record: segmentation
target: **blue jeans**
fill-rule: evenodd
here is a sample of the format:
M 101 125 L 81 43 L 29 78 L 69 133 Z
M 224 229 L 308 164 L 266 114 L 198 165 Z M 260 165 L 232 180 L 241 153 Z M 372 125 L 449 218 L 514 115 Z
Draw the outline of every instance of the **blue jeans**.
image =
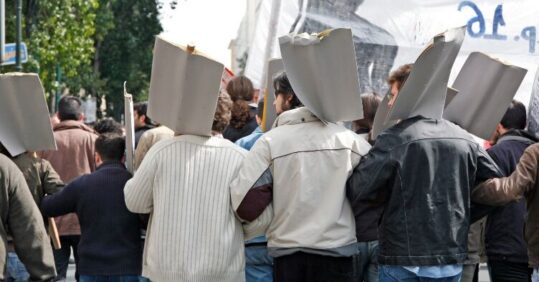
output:
M 80 279 L 79 282 L 144 282 L 148 281 L 149 282 L 149 280 L 143 277 L 130 275 L 122 276 L 94 276 L 80 275 Z
M 406 282 L 428 282 L 433 281 L 440 282 L 459 282 L 461 277 L 461 273 L 455 276 L 449 277 L 439 278 L 419 277 L 414 273 L 405 269 L 405 268 L 398 266 L 393 266 L 379 265 L 379 282 L 400 282 L 398 281 Z
M 532 276 L 532 282 L 539 282 L 539 268 L 534 268 Z
M 379 282 L 378 271 L 378 241 L 371 241 L 369 242 L 359 242 L 357 243 L 359 251 L 358 260 L 358 267 L 359 277 L 358 281 L 373 282 Z
M 30 276 L 26 269 L 24 265 L 19 259 L 16 253 L 12 252 L 8 252 L 7 264 L 6 269 L 6 281 L 13 282 L 24 282 L 28 280 Z
M 246 242 L 245 252 L 246 264 L 245 270 L 246 276 L 246 282 L 273 282 L 273 259 L 268 255 L 265 236 L 261 236 Z

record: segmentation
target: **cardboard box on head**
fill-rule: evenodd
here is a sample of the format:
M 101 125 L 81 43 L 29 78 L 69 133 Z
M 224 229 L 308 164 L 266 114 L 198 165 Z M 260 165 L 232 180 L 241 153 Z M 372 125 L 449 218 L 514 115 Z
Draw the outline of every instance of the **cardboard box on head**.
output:
M 311 35 L 305 34 L 297 35 L 293 34 L 284 36 L 279 38 L 280 48 L 286 73 L 294 91 L 300 101 L 320 119 L 327 122 L 351 121 L 363 118 L 363 109 L 359 86 L 358 75 L 352 33 L 350 29 L 334 29 Z
M 0 141 L 13 157 L 27 151 L 57 150 L 53 133 L 43 88 L 40 80 L 38 74 L 22 73 L 9 73 L 0 75 Z
M 268 63 L 268 69 L 266 73 L 267 74 L 264 101 L 264 107 L 262 125 L 262 129 L 264 132 L 269 131 L 272 127 L 277 115 L 273 104 L 275 100 L 275 96 L 273 84 L 273 79 L 275 75 L 280 73 L 284 71 L 284 67 L 282 59 L 278 58 L 270 59 Z
M 173 44 L 157 36 L 155 42 L 148 107 L 148 116 L 157 122 L 166 126 L 178 133 L 205 136 L 211 136 L 211 131 L 224 69 L 222 64 L 212 60 L 194 50 L 189 50 L 185 47 Z
M 465 33 L 465 27 L 461 27 L 452 29 L 434 37 L 415 62 L 408 78 L 400 90 L 398 95 L 390 110 L 387 105 L 388 94 L 378 109 L 375 119 L 372 136 L 376 138 L 380 132 L 393 125 L 399 120 L 405 119 L 420 115 L 425 117 L 438 119 L 442 118 L 444 108 L 448 91 L 447 85 L 451 69 L 464 39 Z M 384 111 L 388 114 L 383 115 Z M 379 117 L 379 114 L 384 116 Z
M 496 126 L 501 120 L 524 78 L 528 70 L 519 67 L 504 63 L 485 54 L 477 52 L 473 52 L 469 56 L 452 86 L 460 92 L 448 106 L 443 115 L 444 118 L 457 124 L 471 133 L 485 140 L 489 140 L 496 128 Z

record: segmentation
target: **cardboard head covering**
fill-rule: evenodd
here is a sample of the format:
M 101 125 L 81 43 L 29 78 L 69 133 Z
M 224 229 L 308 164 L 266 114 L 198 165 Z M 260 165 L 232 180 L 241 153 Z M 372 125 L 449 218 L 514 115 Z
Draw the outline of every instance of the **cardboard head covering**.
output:
M 453 88 L 457 89 L 459 93 L 448 106 L 444 113 L 444 118 L 457 124 L 471 133 L 481 138 L 489 140 L 496 127 L 502 118 L 525 76 L 528 70 L 522 68 L 504 63 L 485 54 L 473 51 L 467 59 L 463 67 L 456 78 Z
M 210 59 L 196 51 L 192 52 L 185 47 L 172 44 L 157 36 L 155 42 L 149 95 L 148 114 L 155 121 L 168 127 L 178 133 L 205 136 L 211 136 L 211 130 L 224 68 L 222 64 Z
M 319 118 L 324 121 L 333 122 L 356 120 L 363 118 L 363 108 L 360 94 L 358 77 L 352 33 L 350 29 L 334 29 L 317 34 L 309 35 L 304 33 L 299 35 L 291 34 L 279 38 L 280 48 L 285 70 L 294 91 L 301 102 Z
M 17 73 L 9 73 L 0 75 L 0 141 L 13 157 L 27 151 L 56 150 L 56 145 L 51 125 L 43 88 L 40 80 L 37 74 Z
M 273 77 L 278 74 L 284 71 L 284 67 L 282 59 L 276 58 L 268 61 L 268 65 L 266 81 L 266 88 L 264 98 L 264 106 L 262 126 L 263 131 L 265 132 L 270 130 L 277 116 L 274 105 L 273 104 L 275 100 L 275 96 L 273 82 Z
M 415 62 L 410 74 L 400 91 L 392 107 L 389 109 L 387 105 L 387 96 L 378 109 L 373 127 L 373 138 L 375 138 L 380 132 L 396 123 L 396 121 L 420 115 L 429 118 L 441 119 L 446 101 L 447 85 L 451 69 L 464 39 L 465 33 L 465 27 L 452 29 L 434 37 Z M 387 113 L 381 117 L 384 111 Z

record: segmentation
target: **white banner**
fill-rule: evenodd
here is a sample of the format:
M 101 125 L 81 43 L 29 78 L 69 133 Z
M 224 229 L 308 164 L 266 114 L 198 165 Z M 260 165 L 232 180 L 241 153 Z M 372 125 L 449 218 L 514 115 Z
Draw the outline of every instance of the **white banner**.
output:
M 450 28 L 467 25 L 466 38 L 452 71 L 449 84 L 450 86 L 470 53 L 474 51 L 479 51 L 529 70 L 527 75 L 516 96 L 517 99 L 527 104 L 530 98 L 539 52 L 537 33 L 539 6 L 536 0 L 515 0 L 511 1 L 477 0 L 467 1 L 455 0 L 297 0 L 282 1 L 280 11 L 274 15 L 279 17 L 278 24 L 270 27 L 271 9 L 272 0 L 261 1 L 257 14 L 256 30 L 249 49 L 245 73 L 258 87 L 262 81 L 264 60 L 266 43 L 270 28 L 276 28 L 277 38 L 292 31 L 305 32 L 317 32 L 329 28 L 347 27 L 353 30 L 361 91 L 384 94 L 387 89 L 386 79 L 390 71 L 403 64 L 413 62 L 417 57 L 423 46 L 434 36 Z M 277 41 L 275 39 L 269 58 L 280 57 Z

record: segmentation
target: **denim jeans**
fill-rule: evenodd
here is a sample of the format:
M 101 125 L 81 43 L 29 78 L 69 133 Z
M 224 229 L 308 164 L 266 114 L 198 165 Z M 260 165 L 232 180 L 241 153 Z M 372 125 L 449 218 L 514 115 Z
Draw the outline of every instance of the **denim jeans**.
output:
M 359 255 L 358 256 L 358 281 L 373 282 L 379 282 L 378 273 L 378 261 L 377 263 L 378 255 L 378 241 L 371 241 L 369 242 L 358 242 Z
M 400 282 L 398 281 L 407 282 L 459 282 L 461 277 L 461 273 L 455 276 L 449 277 L 439 278 L 419 277 L 414 273 L 405 269 L 405 268 L 398 266 L 391 266 L 379 265 L 379 281 L 382 282 Z
M 144 282 L 149 281 L 148 279 L 138 276 L 128 275 L 124 276 L 120 275 L 112 276 L 94 276 L 80 275 L 80 279 L 79 282 Z
M 245 268 L 246 278 L 246 282 L 273 282 L 273 259 L 268 255 L 265 236 L 262 236 L 246 242 L 245 251 L 246 266 Z
M 7 264 L 6 269 L 6 281 L 11 282 L 26 282 L 29 278 L 29 274 L 26 269 L 24 265 L 19 259 L 16 253 L 12 252 L 8 252 Z
M 539 268 L 534 268 L 532 276 L 532 282 L 539 282 Z

